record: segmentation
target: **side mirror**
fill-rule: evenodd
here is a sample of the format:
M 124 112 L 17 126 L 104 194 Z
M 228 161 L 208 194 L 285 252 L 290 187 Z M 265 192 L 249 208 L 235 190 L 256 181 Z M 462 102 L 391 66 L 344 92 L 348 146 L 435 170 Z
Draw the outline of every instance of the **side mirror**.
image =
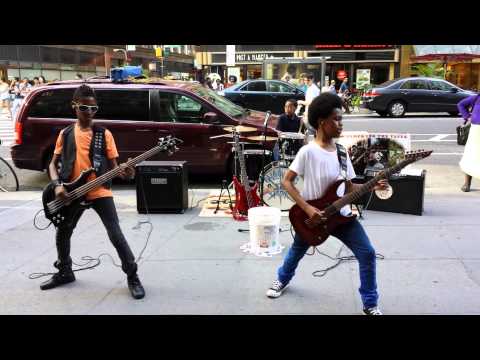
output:
M 454 87 L 452 87 L 451 89 L 450 87 L 450 92 L 453 93 L 457 93 L 459 91 L 458 88 Z
M 293 94 L 298 95 L 300 92 L 301 91 L 297 88 L 296 87 L 293 91 Z
M 212 124 L 219 123 L 218 115 L 214 112 L 208 112 L 204 114 L 203 117 L 205 123 Z

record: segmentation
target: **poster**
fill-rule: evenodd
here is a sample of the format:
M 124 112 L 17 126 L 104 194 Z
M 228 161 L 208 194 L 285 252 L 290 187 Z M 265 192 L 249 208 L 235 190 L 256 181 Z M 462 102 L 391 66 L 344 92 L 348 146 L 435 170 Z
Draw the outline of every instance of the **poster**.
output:
M 226 65 L 229 66 L 235 66 L 235 45 L 226 45 Z
M 229 79 L 229 77 L 233 75 L 234 76 L 237 78 L 237 82 L 239 82 L 241 81 L 240 76 L 240 67 L 228 67 L 227 72 L 227 79 Z
M 371 75 L 371 70 L 369 69 L 357 69 L 356 74 L 356 88 L 359 89 L 363 89 L 367 86 L 370 85 Z

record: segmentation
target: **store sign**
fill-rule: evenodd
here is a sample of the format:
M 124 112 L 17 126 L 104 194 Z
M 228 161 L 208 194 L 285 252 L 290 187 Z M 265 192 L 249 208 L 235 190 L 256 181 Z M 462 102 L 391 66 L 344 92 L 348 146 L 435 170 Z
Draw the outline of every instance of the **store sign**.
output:
M 367 44 L 359 45 L 339 45 L 329 44 L 326 44 L 322 45 L 314 45 L 316 49 L 387 49 L 392 48 L 395 46 L 393 45 L 365 45 Z
M 229 66 L 235 66 L 235 45 L 227 45 L 226 48 L 226 65 Z
M 366 86 L 370 85 L 371 77 L 371 70 L 369 69 L 357 69 L 356 74 L 356 86 L 358 89 L 362 89 Z
M 343 81 L 346 77 L 347 79 L 347 72 L 344 70 L 341 70 L 337 71 L 337 79 Z

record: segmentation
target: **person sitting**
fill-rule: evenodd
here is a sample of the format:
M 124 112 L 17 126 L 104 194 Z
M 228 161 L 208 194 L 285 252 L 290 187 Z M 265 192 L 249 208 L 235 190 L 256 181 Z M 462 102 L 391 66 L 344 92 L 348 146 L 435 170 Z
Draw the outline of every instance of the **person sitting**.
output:
M 299 132 L 301 122 L 299 117 L 295 113 L 297 106 L 297 102 L 293 99 L 288 99 L 285 104 L 285 113 L 280 116 L 277 123 L 276 130 L 280 132 Z M 273 153 L 273 157 L 275 161 L 279 161 L 279 147 L 278 142 L 274 148 Z

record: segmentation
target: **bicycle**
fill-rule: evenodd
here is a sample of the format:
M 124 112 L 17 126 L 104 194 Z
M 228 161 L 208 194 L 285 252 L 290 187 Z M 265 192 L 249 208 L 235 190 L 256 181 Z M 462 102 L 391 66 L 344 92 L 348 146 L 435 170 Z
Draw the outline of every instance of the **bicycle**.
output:
M 0 156 L 0 192 L 19 191 L 19 185 L 18 178 L 14 170 L 10 164 L 6 160 Z M 1 146 L 1 139 L 0 144 Z

